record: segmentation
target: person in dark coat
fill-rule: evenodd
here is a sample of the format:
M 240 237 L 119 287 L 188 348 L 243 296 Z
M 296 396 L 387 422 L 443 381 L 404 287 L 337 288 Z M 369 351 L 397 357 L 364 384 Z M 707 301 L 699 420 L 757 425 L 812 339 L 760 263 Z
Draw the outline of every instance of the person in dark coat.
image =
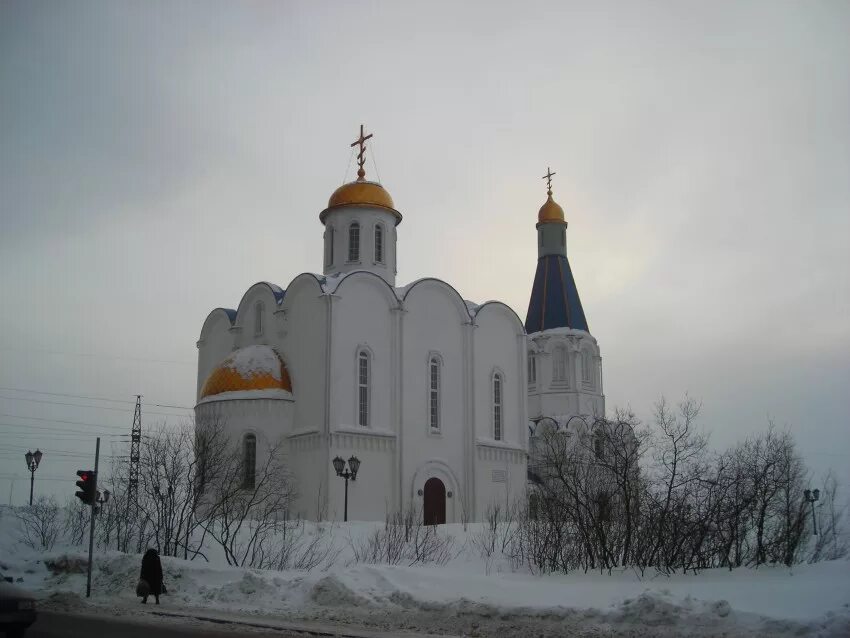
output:
M 146 604 L 148 595 L 153 595 L 157 604 L 159 604 L 159 597 L 162 592 L 163 578 L 162 569 L 160 559 L 156 550 L 151 548 L 143 556 L 141 568 L 140 579 L 146 581 L 149 589 L 147 594 L 142 597 L 142 604 Z

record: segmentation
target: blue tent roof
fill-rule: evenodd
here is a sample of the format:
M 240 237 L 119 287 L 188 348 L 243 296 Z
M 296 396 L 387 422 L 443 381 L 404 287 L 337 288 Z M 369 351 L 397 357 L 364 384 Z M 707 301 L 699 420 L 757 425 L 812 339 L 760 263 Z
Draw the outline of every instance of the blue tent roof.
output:
M 589 332 L 588 326 L 568 260 L 565 255 L 546 255 L 539 258 L 525 325 L 528 334 L 554 328 L 565 327 L 582 330 Z

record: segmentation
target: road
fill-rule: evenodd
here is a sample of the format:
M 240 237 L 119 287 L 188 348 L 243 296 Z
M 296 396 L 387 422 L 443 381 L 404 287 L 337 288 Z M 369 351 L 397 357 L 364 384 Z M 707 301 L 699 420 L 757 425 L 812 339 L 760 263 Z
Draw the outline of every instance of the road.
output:
M 25 638 L 152 638 L 194 638 L 204 636 L 216 638 L 228 636 L 248 636 L 252 638 L 303 638 L 314 634 L 273 630 L 264 630 L 229 624 L 213 623 L 194 620 L 180 620 L 170 624 L 164 619 L 149 620 L 144 617 L 97 617 L 40 611 L 36 622 L 30 628 Z

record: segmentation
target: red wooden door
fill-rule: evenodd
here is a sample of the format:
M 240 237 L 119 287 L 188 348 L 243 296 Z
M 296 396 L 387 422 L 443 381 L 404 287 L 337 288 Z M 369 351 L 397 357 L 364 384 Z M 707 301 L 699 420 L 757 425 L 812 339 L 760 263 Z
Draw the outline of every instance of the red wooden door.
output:
M 446 524 L 446 489 L 444 484 L 439 478 L 431 478 L 425 483 L 424 490 L 424 524 L 429 525 Z

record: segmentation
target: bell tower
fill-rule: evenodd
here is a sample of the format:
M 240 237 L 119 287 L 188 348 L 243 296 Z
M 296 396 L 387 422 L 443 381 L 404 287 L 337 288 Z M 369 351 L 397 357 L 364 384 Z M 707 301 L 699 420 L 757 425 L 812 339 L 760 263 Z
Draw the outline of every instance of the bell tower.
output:
M 365 134 L 365 127 L 361 124 L 359 137 L 350 145 L 357 148 L 358 176 L 356 180 L 342 185 L 330 196 L 327 208 L 320 213 L 319 218 L 325 227 L 324 242 L 323 272 L 326 276 L 358 270 L 374 272 L 394 287 L 397 269 L 396 254 L 396 228 L 402 219 L 401 213 L 396 210 L 392 198 L 380 183 L 366 180 L 365 161 L 367 147 L 366 142 L 374 136 Z
M 539 210 L 537 223 L 538 245 L 538 261 L 525 323 L 528 342 L 529 417 L 533 420 L 545 416 L 556 417 L 568 417 L 573 415 L 602 416 L 605 410 L 601 370 L 601 356 L 596 339 L 591 335 L 567 255 L 566 242 L 567 225 L 563 209 L 553 200 L 552 177 L 556 174 L 549 169 L 543 177 L 547 182 L 547 200 Z

